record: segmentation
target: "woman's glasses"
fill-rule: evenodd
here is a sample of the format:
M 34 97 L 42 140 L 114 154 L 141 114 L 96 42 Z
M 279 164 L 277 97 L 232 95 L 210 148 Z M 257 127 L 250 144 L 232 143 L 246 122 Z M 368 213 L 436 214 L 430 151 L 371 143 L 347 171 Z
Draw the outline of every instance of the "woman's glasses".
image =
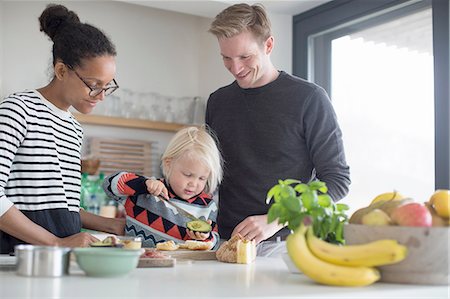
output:
M 109 84 L 113 84 L 114 85 L 110 85 L 103 88 L 92 88 L 71 66 L 68 66 L 69 69 L 73 71 L 80 80 L 90 89 L 89 96 L 94 97 L 95 97 L 104 92 L 105 96 L 107 96 L 111 94 L 119 88 L 118 84 L 117 83 L 114 78 L 113 81 Z

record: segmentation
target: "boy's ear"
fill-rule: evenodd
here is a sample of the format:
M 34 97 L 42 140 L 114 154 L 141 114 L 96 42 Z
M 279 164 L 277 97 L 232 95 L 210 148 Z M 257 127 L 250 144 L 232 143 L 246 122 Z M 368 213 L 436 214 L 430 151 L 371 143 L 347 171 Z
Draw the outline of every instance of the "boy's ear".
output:
M 171 158 L 167 158 L 163 160 L 164 167 L 168 170 L 169 170 L 171 165 L 172 160 Z

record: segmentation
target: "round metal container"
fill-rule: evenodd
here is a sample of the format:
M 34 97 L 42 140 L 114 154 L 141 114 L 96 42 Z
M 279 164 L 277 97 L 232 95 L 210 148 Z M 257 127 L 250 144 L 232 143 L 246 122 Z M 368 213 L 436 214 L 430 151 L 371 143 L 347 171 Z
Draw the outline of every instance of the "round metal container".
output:
M 17 274 L 23 276 L 59 277 L 68 273 L 70 258 L 70 254 L 71 248 L 46 246 L 22 245 L 17 245 L 15 248 L 15 255 L 17 258 Z

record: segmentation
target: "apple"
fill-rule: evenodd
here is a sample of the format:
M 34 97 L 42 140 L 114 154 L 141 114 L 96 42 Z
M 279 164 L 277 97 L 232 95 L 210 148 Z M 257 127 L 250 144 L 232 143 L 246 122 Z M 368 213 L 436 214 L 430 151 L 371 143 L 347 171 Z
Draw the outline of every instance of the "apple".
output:
M 391 218 L 383 211 L 379 209 L 374 209 L 368 213 L 363 216 L 362 217 L 362 224 L 366 225 L 377 226 L 381 226 L 390 225 L 391 223 Z
M 432 216 L 430 212 L 426 206 L 422 204 L 418 203 L 407 203 L 409 204 L 402 205 L 394 209 L 391 214 L 391 218 L 393 222 L 401 226 L 415 226 L 428 227 L 432 226 Z

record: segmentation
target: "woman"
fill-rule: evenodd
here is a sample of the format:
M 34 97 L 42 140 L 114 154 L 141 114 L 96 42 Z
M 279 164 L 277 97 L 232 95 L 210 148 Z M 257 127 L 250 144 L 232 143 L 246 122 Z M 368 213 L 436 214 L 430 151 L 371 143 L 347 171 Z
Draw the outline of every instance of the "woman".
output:
M 116 53 L 114 45 L 100 30 L 90 25 L 80 22 L 77 14 L 60 5 L 51 4 L 45 9 L 39 19 L 41 31 L 48 35 L 53 42 L 53 63 L 54 77 L 48 85 L 39 89 L 15 93 L 7 97 L 0 105 L 0 253 L 8 253 L 13 251 L 16 244 L 24 243 L 73 247 L 86 246 L 97 239 L 88 233 L 80 232 L 82 227 L 95 230 L 119 234 L 124 234 L 124 220 L 100 217 L 80 209 L 80 161 L 83 129 L 69 111 L 70 106 L 82 113 L 90 113 L 96 104 L 119 87 L 114 79 L 116 68 L 115 59 Z

